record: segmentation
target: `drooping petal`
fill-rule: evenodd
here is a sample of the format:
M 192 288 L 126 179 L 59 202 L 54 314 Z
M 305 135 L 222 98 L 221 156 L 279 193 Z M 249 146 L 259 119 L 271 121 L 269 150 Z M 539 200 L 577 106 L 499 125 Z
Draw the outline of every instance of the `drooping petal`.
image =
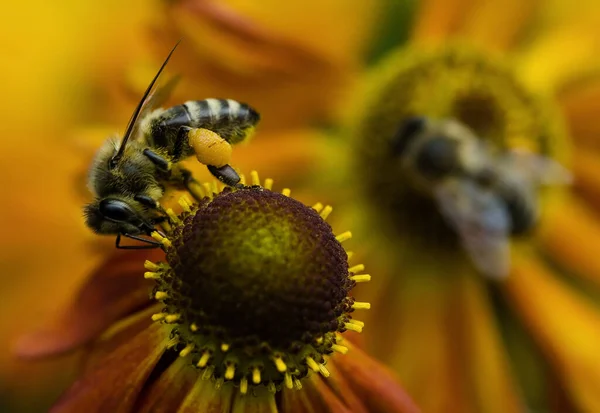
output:
M 600 256 L 597 251 L 600 244 L 600 225 L 597 215 L 581 201 L 571 195 L 565 201 L 561 209 L 543 221 L 539 236 L 543 246 L 549 253 L 553 260 L 555 260 L 564 268 L 583 279 L 588 280 L 600 286 Z
M 513 45 L 520 35 L 522 30 L 535 10 L 539 2 L 538 0 L 507 0 L 503 1 L 497 0 L 495 1 L 480 1 L 468 10 L 468 16 L 462 26 L 458 31 L 460 35 L 465 37 L 470 42 L 481 46 L 488 49 L 495 49 L 506 50 Z
M 160 256 L 161 252 L 136 252 L 126 251 L 115 253 L 95 271 L 80 290 L 73 302 L 69 305 L 62 318 L 56 322 L 54 326 L 47 328 L 23 337 L 16 343 L 16 351 L 19 356 L 31 358 L 60 354 L 71 350 L 93 339 L 114 322 L 132 312 L 150 303 L 149 296 L 149 289 L 152 284 L 143 278 L 144 269 L 143 264 L 145 259 Z
M 100 413 L 110 412 L 115 413 L 130 413 L 140 392 L 152 370 L 165 350 L 165 339 L 169 338 L 165 335 L 161 325 L 153 323 L 126 343 L 107 355 L 104 359 L 75 382 L 60 398 L 50 411 L 54 413 L 73 413 L 77 412 Z
M 574 402 L 581 411 L 600 412 L 600 395 L 598 388 L 600 377 L 600 314 L 595 306 L 584 297 L 576 293 L 567 285 L 558 280 L 536 257 L 519 255 L 515 257 L 514 269 L 511 275 L 503 285 L 506 298 L 518 314 L 540 347 L 546 354 L 547 359 L 557 371 L 557 377 L 562 381 L 561 385 L 567 388 Z
M 576 146 L 582 145 L 586 148 L 591 148 L 595 150 L 600 150 L 600 122 L 598 122 L 598 113 L 600 113 L 600 72 L 586 80 L 570 86 L 558 96 L 562 111 L 566 119 L 570 134 Z M 577 162 L 573 162 L 573 166 L 577 167 Z
M 413 40 L 418 43 L 423 43 L 436 44 L 445 40 L 459 29 L 464 20 L 465 16 L 474 4 L 475 0 L 425 0 L 420 3 L 420 8 L 416 20 L 412 36 Z
M 526 411 L 511 375 L 509 359 L 503 347 L 497 323 L 494 317 L 489 297 L 486 292 L 479 276 L 473 272 L 469 272 L 457 278 L 461 288 L 457 291 L 462 318 L 464 322 L 463 329 L 465 353 L 469 355 L 468 366 L 469 379 L 478 407 L 477 411 L 486 413 L 521 412 Z
M 420 410 L 403 388 L 397 378 L 383 365 L 370 357 L 360 349 L 354 346 L 348 341 L 344 341 L 344 345 L 349 348 L 349 353 L 345 355 L 337 355 L 330 362 L 340 374 L 333 373 L 330 381 L 343 380 L 348 387 L 343 389 L 344 393 L 352 392 L 354 398 L 362 403 L 366 412 L 375 413 L 416 413 Z M 353 408 L 353 412 L 361 411 Z

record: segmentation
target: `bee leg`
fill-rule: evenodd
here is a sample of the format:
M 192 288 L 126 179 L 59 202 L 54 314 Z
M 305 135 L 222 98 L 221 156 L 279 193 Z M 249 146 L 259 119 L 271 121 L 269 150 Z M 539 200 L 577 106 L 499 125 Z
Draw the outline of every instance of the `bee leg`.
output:
M 165 172 L 169 172 L 172 166 L 171 162 L 155 152 L 148 148 L 147 148 L 142 152 L 147 158 L 159 168 Z
M 162 244 L 156 241 L 128 234 L 122 234 L 117 234 L 115 245 L 117 249 L 132 250 L 161 248 Z M 140 241 L 145 243 L 147 245 L 131 245 L 129 246 L 121 245 L 121 236 Z
M 186 144 L 189 146 L 189 132 L 193 130 L 193 128 L 186 126 L 180 126 L 174 143 L 173 158 L 175 160 L 180 160 L 183 155 Z
M 150 197 L 151 196 L 137 194 L 139 195 L 134 195 L 134 199 L 139 202 L 143 205 L 149 208 L 154 209 L 158 211 L 165 216 L 166 216 L 166 212 L 162 207 L 159 202 Z
M 196 201 L 200 201 L 203 197 L 200 193 L 193 188 L 194 186 L 198 187 L 200 184 L 193 176 L 192 172 L 189 170 L 179 166 L 178 170 L 181 181 L 188 192 L 193 196 Z
M 211 166 L 213 165 L 207 165 L 208 171 L 220 181 L 229 186 L 236 187 L 243 186 L 239 183 L 241 178 L 233 168 L 229 165 L 225 165 L 221 167 Z

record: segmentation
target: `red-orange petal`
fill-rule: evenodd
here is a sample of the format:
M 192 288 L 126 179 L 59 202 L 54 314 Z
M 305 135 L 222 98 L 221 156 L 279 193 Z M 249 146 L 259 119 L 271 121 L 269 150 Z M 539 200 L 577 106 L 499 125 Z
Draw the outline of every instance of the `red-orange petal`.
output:
M 54 413 L 107 413 L 130 413 L 148 377 L 165 350 L 165 339 L 168 339 L 159 324 L 153 323 L 149 327 L 133 337 L 129 342 L 110 353 L 92 369 L 87 372 L 64 393 L 50 411 Z
M 60 354 L 71 350 L 91 340 L 116 321 L 149 303 L 149 288 L 152 284 L 143 278 L 144 269 L 143 264 L 145 259 L 158 258 L 162 252 L 142 252 L 120 251 L 115 253 L 92 274 L 80 290 L 74 300 L 67 308 L 62 318 L 51 327 L 32 333 L 21 338 L 16 344 L 15 350 L 18 356 L 26 358 L 34 358 Z
M 343 344 L 348 347 L 350 351 L 346 356 L 336 355 L 332 362 L 347 381 L 350 389 L 363 404 L 369 413 L 416 413 L 421 411 L 401 386 L 397 378 L 385 367 L 346 340 Z
M 566 118 L 568 127 L 571 135 L 576 145 L 582 145 L 588 148 L 592 148 L 596 150 L 600 149 L 600 122 L 598 122 L 598 115 L 600 112 L 600 74 L 597 73 L 593 78 L 580 82 L 565 89 L 558 97 L 563 113 Z M 577 166 L 576 161 L 572 165 Z

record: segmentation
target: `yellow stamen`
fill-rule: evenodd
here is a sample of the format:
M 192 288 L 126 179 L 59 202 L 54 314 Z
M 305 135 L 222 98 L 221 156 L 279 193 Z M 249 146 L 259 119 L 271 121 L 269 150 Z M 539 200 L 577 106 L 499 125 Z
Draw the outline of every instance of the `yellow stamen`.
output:
M 251 171 L 251 173 L 250 173 L 252 185 L 260 185 L 260 181 L 259 176 L 257 171 Z
M 330 206 L 328 205 L 324 207 L 325 208 L 321 211 L 320 215 L 323 220 L 326 220 L 332 211 L 333 208 Z
M 352 308 L 356 310 L 359 309 L 370 309 L 371 306 L 370 303 L 366 302 L 354 302 L 352 306 Z
M 347 231 L 343 233 L 337 236 L 336 235 L 336 240 L 341 243 L 351 238 L 352 237 L 352 233 L 349 231 Z
M 155 299 L 158 300 L 163 300 L 167 298 L 168 298 L 168 293 L 166 292 L 161 291 L 157 291 L 155 294 Z
M 144 267 L 149 271 L 155 272 L 160 270 L 161 267 L 157 264 L 151 261 L 147 260 L 144 263 Z
M 244 174 L 240 174 L 239 177 L 240 175 L 240 184 L 245 185 L 246 183 L 246 179 Z
M 287 197 L 289 197 L 291 193 L 291 189 L 288 188 L 284 188 L 281 193 L 283 193 L 281 194 Z
M 170 314 L 165 317 L 165 321 L 168 323 L 173 323 L 180 319 L 180 314 Z
M 166 315 L 165 313 L 155 313 L 157 314 L 153 314 L 151 318 L 154 321 L 158 321 L 163 319 L 167 316 Z
M 350 251 L 347 251 L 347 256 L 349 261 L 352 258 L 354 254 L 354 252 Z
M 191 212 L 191 204 L 187 197 L 183 196 L 179 198 L 178 202 L 185 212 Z
M 201 199 L 205 197 L 204 190 L 203 192 L 203 188 L 201 185 L 194 182 L 191 182 L 188 187 L 190 191 L 194 196 L 197 199 Z
M 285 385 L 288 389 L 292 389 L 293 387 L 293 381 L 291 376 L 289 373 L 285 373 L 284 377 L 284 381 Z
M 277 390 L 275 384 L 271 381 L 270 381 L 267 386 L 268 391 L 274 394 L 275 394 Z
M 193 332 L 199 331 L 198 330 L 198 326 L 194 323 L 193 322 L 190 326 L 190 330 Z
M 224 383 L 224 378 L 222 377 L 218 377 L 214 384 L 215 389 L 218 390 L 222 387 Z
M 322 375 L 327 378 L 328 377 L 330 376 L 330 372 L 328 370 L 324 365 L 320 364 L 319 366 L 319 370 Z
M 169 216 L 170 221 L 174 223 L 176 225 L 180 225 L 181 223 L 181 221 L 170 207 L 166 211 L 168 218 Z
M 348 269 L 348 271 L 352 273 L 356 273 L 362 271 L 364 271 L 365 267 L 363 264 L 358 264 Z
M 297 390 L 301 390 L 302 389 L 302 385 L 300 380 L 295 378 L 294 380 L 294 384 Z
M 369 282 L 371 279 L 371 275 L 369 274 L 363 274 L 359 275 L 354 275 L 349 277 L 349 278 L 357 283 L 364 282 Z
M 352 324 L 359 325 L 357 326 L 364 327 L 365 323 L 361 321 L 354 319 L 350 319 L 348 322 Z
M 197 364 L 197 367 L 202 368 L 206 367 L 211 355 L 209 351 L 204 351 L 200 359 Z
M 305 359 L 309 368 L 315 372 L 317 372 L 320 370 L 318 364 L 312 357 L 308 356 Z
M 144 274 L 144 278 L 147 279 L 152 279 L 156 280 L 160 279 L 160 274 L 159 274 L 155 272 L 145 272 Z
M 235 365 L 233 364 L 229 364 L 226 368 L 225 374 L 224 375 L 225 379 L 230 380 L 231 380 L 234 378 L 235 372 Z
M 316 203 L 316 204 L 312 206 L 312 210 L 313 208 L 318 214 L 323 208 L 323 204 L 319 202 Z
M 282 373 L 286 371 L 287 370 L 287 366 L 283 360 L 279 357 L 274 357 L 273 360 L 276 367 L 279 372 Z
M 222 352 L 226 352 L 230 349 L 230 345 L 225 343 L 222 343 L 220 348 Z
M 243 396 L 244 395 L 247 393 L 248 387 L 248 381 L 246 377 L 242 377 L 240 381 L 240 392 Z
M 188 344 L 185 348 L 180 351 L 179 356 L 181 357 L 185 357 L 191 353 L 194 348 L 194 344 Z
M 252 374 L 252 380 L 254 384 L 260 384 L 261 380 L 261 372 L 259 368 L 258 367 L 254 367 Z
M 212 366 L 210 366 L 204 370 L 202 377 L 202 380 L 209 380 L 212 378 L 215 367 L 215 366 L 210 365 Z
M 266 189 L 271 190 L 273 186 L 273 179 L 269 178 L 267 178 L 266 180 L 265 178 L 264 187 Z
M 217 182 L 213 180 L 211 183 L 211 189 L 214 194 L 217 194 L 221 192 L 217 186 Z
M 159 234 L 159 233 L 155 231 L 151 233 L 152 238 L 161 243 L 166 247 L 170 247 L 173 245 L 172 244 L 169 239 L 166 238 Z
M 347 323 L 343 326 L 348 330 L 354 331 L 361 334 L 363 327 L 359 326 L 360 325 L 350 323 Z
M 171 232 L 172 230 L 172 228 L 169 222 L 165 221 L 161 223 L 160 224 L 161 228 L 166 232 Z
M 333 344 L 332 347 L 333 350 L 339 353 L 343 354 L 347 354 L 347 353 L 349 349 L 347 347 L 336 344 Z
M 324 337 L 320 336 L 316 338 L 315 341 L 318 345 L 321 345 L 323 342 L 323 338 Z

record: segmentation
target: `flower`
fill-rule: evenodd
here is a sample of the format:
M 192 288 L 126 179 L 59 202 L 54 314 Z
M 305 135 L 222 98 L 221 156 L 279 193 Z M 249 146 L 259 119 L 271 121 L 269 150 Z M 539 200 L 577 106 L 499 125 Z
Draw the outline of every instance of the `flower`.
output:
M 346 331 L 362 332 L 364 324 L 354 318 L 354 311 L 370 309 L 370 304 L 356 301 L 349 293 L 356 283 L 368 281 L 371 275 L 361 273 L 363 265 L 349 267 L 347 253 L 340 244 L 352 237 L 349 230 L 336 236 L 325 220 L 333 208 L 319 204 L 310 208 L 291 198 L 289 188 L 277 193 L 270 190 L 274 181 L 268 179 L 261 188 L 257 172 L 252 172 L 252 187 L 218 189 L 216 184 L 195 187 L 194 193 L 201 201 L 193 205 L 183 197 L 179 202 L 183 212 L 177 215 L 170 208 L 166 210 L 169 220 L 163 225 L 165 233 L 156 232 L 152 235 L 166 253 L 116 253 L 95 272 L 56 327 L 23 338 L 18 345 L 21 356 L 40 357 L 69 351 L 84 344 L 92 346 L 83 374 L 52 408 L 52 412 L 159 411 L 263 411 L 278 412 L 314 411 L 417 412 L 416 407 L 387 371 L 341 335 Z M 149 300 L 148 291 L 157 304 Z
M 369 242 L 371 262 L 387 280 L 370 293 L 380 303 L 371 316 L 377 330 L 367 338 L 366 348 L 397 371 L 424 411 L 438 412 L 497 411 L 600 411 L 600 364 L 600 312 L 598 308 L 598 260 L 595 252 L 600 226 L 595 210 L 598 205 L 596 111 L 591 99 L 597 100 L 597 14 L 559 22 L 541 14 L 530 2 L 487 2 L 471 6 L 455 4 L 450 13 L 437 1 L 425 1 L 421 6 L 410 45 L 394 52 L 373 71 L 367 91 L 360 98 L 352 117 L 348 175 L 359 184 L 357 191 L 346 194 L 349 204 L 360 204 L 352 217 L 374 236 Z M 524 148 L 571 167 L 575 181 L 572 189 L 550 188 L 540 192 L 541 219 L 534 235 L 511 241 L 511 271 L 506 280 L 493 282 L 477 272 L 455 234 L 442 217 L 437 202 L 415 190 L 390 154 L 390 142 L 402 120 L 414 115 L 456 119 L 498 148 Z M 539 30 L 524 33 L 525 23 L 533 21 L 535 15 Z M 384 318 L 394 320 L 395 330 L 381 322 Z

